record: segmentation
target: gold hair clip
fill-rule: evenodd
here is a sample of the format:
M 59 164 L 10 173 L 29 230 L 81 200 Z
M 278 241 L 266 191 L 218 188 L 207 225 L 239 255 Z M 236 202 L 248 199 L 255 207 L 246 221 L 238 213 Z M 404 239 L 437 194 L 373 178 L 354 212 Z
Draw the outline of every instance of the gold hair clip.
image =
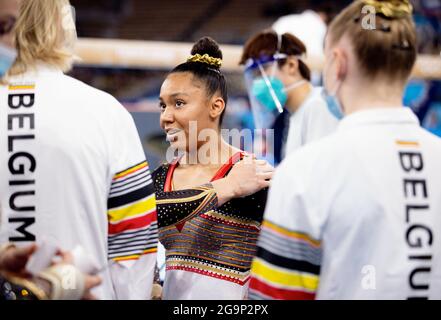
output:
M 203 63 L 220 68 L 222 64 L 222 59 L 212 57 L 207 54 L 202 55 L 198 54 L 195 54 L 188 58 L 187 62 L 198 62 Z
M 380 13 L 389 18 L 402 18 L 411 15 L 413 11 L 413 7 L 409 0 L 391 0 L 387 1 L 367 0 L 362 0 L 364 4 L 368 5 L 373 6 L 378 13 Z

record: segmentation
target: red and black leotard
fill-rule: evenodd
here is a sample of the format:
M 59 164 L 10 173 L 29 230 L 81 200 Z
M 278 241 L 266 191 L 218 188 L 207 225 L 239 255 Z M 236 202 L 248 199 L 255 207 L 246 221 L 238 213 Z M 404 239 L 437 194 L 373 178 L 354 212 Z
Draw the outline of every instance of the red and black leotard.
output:
M 177 191 L 171 191 L 173 171 L 179 163 L 175 162 L 171 164 L 164 164 L 153 173 L 156 194 L 159 231 L 159 239 L 166 249 L 166 258 L 167 270 L 184 270 L 230 281 L 243 285 L 247 282 L 252 259 L 256 250 L 256 244 L 265 207 L 267 195 L 267 189 L 262 190 L 248 197 L 233 199 L 218 208 L 216 192 L 211 183 L 190 189 Z M 243 153 L 237 153 L 217 172 L 212 181 L 225 177 L 234 165 L 243 158 Z M 220 270 L 223 272 L 216 272 L 212 270 Z

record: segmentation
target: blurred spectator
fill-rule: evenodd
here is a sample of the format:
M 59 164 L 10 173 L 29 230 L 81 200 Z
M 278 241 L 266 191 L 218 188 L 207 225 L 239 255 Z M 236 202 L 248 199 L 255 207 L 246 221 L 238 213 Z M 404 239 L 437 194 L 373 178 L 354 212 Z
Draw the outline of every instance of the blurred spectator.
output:
M 418 34 L 419 44 L 419 53 L 435 54 L 439 54 L 441 49 L 441 0 L 414 0 L 415 11 L 414 18 Z
M 432 133 L 441 137 L 441 103 L 438 102 L 433 104 L 427 114 L 423 122 L 423 126 Z

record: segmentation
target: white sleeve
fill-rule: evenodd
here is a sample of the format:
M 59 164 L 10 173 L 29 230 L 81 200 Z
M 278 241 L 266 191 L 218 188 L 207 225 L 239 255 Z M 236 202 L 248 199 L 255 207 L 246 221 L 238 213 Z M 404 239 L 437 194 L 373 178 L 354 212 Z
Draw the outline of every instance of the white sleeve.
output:
M 120 105 L 115 121 L 111 153 L 110 174 L 111 178 L 108 202 L 108 255 L 112 279 L 117 299 L 131 300 L 150 299 L 156 262 L 157 242 L 157 226 L 156 203 L 153 184 L 149 169 L 135 124 L 130 114 Z
M 249 298 L 254 299 L 277 299 L 288 300 L 297 299 L 302 300 L 315 298 L 319 282 L 322 250 L 321 239 L 324 220 L 323 212 L 315 205 L 318 201 L 311 201 L 311 197 L 305 194 L 311 192 L 305 184 L 301 174 L 304 170 L 309 171 L 308 167 L 302 167 L 302 162 L 296 162 L 291 155 L 277 170 L 270 189 L 269 198 L 259 239 L 257 253 L 252 265 Z
M 113 285 L 116 293 L 116 299 L 121 300 L 150 300 L 151 298 L 156 262 L 156 254 L 148 254 L 142 256 L 133 263 L 133 265 L 128 265 L 127 262 L 120 262 L 110 261 L 110 267 Z
M 308 157 L 305 157 L 305 147 L 302 148 L 286 158 L 278 168 L 272 181 L 265 212 L 264 219 L 297 231 L 308 234 L 311 238 L 318 239 L 321 237 L 322 227 L 326 218 L 322 201 L 317 201 L 317 197 L 319 190 L 314 191 L 314 181 L 317 174 L 314 168 L 310 165 Z M 317 161 L 310 159 L 315 163 Z M 301 157 L 297 156 L 302 153 Z

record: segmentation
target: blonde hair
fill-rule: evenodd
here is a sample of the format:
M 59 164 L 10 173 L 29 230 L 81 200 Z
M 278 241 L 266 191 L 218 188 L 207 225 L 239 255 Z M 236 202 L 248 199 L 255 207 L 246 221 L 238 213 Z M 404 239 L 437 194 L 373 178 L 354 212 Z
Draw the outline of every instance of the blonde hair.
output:
M 415 27 L 411 15 L 412 11 L 412 7 L 409 0 L 356 0 L 339 14 L 331 24 L 328 31 L 331 44 L 335 44 L 344 36 L 348 36 L 353 46 L 354 50 L 360 69 L 365 73 L 368 78 L 373 79 L 379 76 L 395 81 L 405 82 L 410 75 L 416 60 L 417 54 L 417 40 Z M 367 5 L 372 7 L 376 10 L 375 18 L 376 30 L 370 30 L 364 27 L 362 23 L 365 16 L 363 8 Z
M 69 0 L 21 0 L 20 7 L 20 13 L 14 29 L 15 35 L 15 45 L 18 51 L 18 55 L 15 63 L 9 72 L 9 75 L 15 75 L 24 73 L 35 66 L 39 61 L 55 67 L 65 72 L 71 69 L 74 58 L 72 47 L 76 38 L 76 30 L 73 21 L 69 21 L 71 12 L 71 8 Z

